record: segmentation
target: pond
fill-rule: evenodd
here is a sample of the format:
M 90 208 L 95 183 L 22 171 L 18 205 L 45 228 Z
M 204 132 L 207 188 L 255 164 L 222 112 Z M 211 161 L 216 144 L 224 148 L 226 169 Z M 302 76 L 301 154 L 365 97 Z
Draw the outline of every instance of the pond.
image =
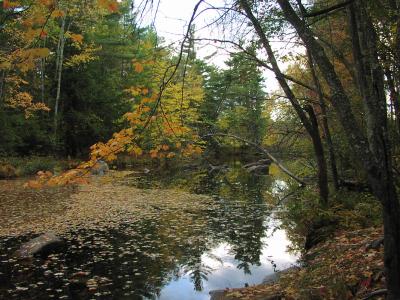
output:
M 73 220 L 81 218 L 78 211 L 73 213 L 61 235 L 66 241 L 66 251 L 50 255 L 47 259 L 36 258 L 28 262 L 17 261 L 12 255 L 22 243 L 33 237 L 35 233 L 4 235 L 0 236 L 0 299 L 194 299 L 209 299 L 210 290 L 239 287 L 261 283 L 265 276 L 279 270 L 289 267 L 296 262 L 296 256 L 285 251 L 289 243 L 283 230 L 279 228 L 279 221 L 274 218 L 274 208 L 265 200 L 269 197 L 277 197 L 285 183 L 274 177 L 249 174 L 237 163 L 231 163 L 227 169 L 210 173 L 206 170 L 177 170 L 160 174 L 134 174 L 124 178 L 121 183 L 126 189 L 119 187 L 102 196 L 111 202 L 96 200 L 100 194 L 93 194 L 90 190 L 81 192 L 90 199 L 90 210 L 99 215 L 110 216 L 112 226 L 106 226 L 101 221 L 88 225 L 75 225 Z M 113 197 L 117 198 L 123 195 L 128 203 L 130 198 L 139 197 L 141 192 L 146 198 L 141 203 L 146 209 L 130 209 L 113 208 Z M 64 216 L 71 209 L 66 201 Z M 179 188 L 187 191 L 182 194 L 171 189 Z M 191 197 L 196 194 L 209 195 L 198 198 Z M 100 185 L 102 191 L 106 189 L 105 185 Z M 86 209 L 80 204 L 82 210 Z

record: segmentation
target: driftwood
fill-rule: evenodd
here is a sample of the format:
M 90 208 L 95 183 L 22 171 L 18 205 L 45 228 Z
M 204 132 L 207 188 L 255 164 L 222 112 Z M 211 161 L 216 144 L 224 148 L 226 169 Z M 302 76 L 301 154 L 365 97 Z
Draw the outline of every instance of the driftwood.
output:
M 247 140 L 235 135 L 219 133 L 215 133 L 211 134 L 208 134 L 202 137 L 215 136 L 221 136 L 233 138 L 248 144 L 254 147 L 268 156 L 271 160 L 273 162 L 277 165 L 279 169 L 283 171 L 286 174 L 298 182 L 301 186 L 305 186 L 306 182 L 291 172 L 266 149 L 253 142 Z

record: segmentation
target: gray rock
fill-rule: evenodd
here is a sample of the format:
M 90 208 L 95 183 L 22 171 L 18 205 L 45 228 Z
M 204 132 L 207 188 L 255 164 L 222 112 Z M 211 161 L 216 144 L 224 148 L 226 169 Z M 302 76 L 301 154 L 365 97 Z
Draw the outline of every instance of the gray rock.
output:
M 97 175 L 102 176 L 106 174 L 109 170 L 109 166 L 108 165 L 105 161 L 101 160 L 99 160 L 96 164 L 91 170 L 91 174 L 93 175 Z
M 34 256 L 38 256 L 45 257 L 52 253 L 56 253 L 65 247 L 65 242 L 59 237 L 52 233 L 45 233 L 23 244 L 20 248 L 16 253 L 16 256 L 21 259 L 25 259 L 30 258 Z
M 259 174 L 268 175 L 269 171 L 269 165 L 256 165 L 246 168 L 246 171 L 250 173 Z
M 367 251 L 373 249 L 373 250 L 377 250 L 382 246 L 384 245 L 384 239 L 383 237 L 373 241 L 366 246 L 366 249 Z
M 215 166 L 210 164 L 209 167 L 209 174 L 211 174 L 215 172 L 226 171 L 229 169 L 228 165 L 224 164 L 223 165 Z
M 243 168 L 248 168 L 253 166 L 264 165 L 269 165 L 273 162 L 269 159 L 261 159 L 261 160 L 243 165 Z
M 279 279 L 281 275 L 291 271 L 300 268 L 297 266 L 292 266 L 290 267 L 285 269 L 281 271 L 275 272 L 272 274 L 268 275 L 263 279 L 262 284 L 271 284 L 276 283 Z
M 209 293 L 211 297 L 210 296 L 210 300 L 222 300 L 226 299 L 226 290 L 212 290 L 214 291 L 210 291 Z

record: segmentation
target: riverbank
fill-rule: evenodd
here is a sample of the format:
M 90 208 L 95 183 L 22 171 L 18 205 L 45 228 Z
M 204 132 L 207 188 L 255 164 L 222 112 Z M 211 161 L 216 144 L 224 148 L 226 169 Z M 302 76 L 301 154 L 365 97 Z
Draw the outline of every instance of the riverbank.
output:
M 213 300 L 242 300 L 246 299 L 259 300 L 298 299 L 373 299 L 384 299 L 384 287 L 385 279 L 383 269 L 383 246 L 380 242 L 383 235 L 383 230 L 380 226 L 358 230 L 337 232 L 333 238 L 312 248 L 305 254 L 302 268 L 294 268 L 282 274 L 276 282 L 268 284 L 262 284 L 245 288 L 235 289 L 228 289 L 214 295 Z

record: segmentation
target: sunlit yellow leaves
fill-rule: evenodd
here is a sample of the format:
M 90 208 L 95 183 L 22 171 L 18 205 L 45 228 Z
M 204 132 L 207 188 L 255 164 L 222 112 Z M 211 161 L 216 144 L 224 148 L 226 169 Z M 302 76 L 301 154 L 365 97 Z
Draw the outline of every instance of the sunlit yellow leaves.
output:
M 65 66 L 68 67 L 74 67 L 80 65 L 85 64 L 98 59 L 97 52 L 102 48 L 100 47 L 96 47 L 93 45 L 83 45 L 83 48 L 80 53 L 72 56 L 68 59 L 65 62 Z
M 150 40 L 146 40 L 143 45 L 143 48 L 148 50 L 154 47 L 154 43 Z
M 12 65 L 11 62 L 7 61 L 4 61 L 0 62 L 0 70 L 5 70 L 10 69 Z
M 134 156 L 137 157 L 141 156 L 143 154 L 143 150 L 139 147 L 135 145 L 131 145 L 133 146 L 129 147 L 127 151 L 129 154 Z
M 61 10 L 56 9 L 56 10 L 53 11 L 51 15 L 51 17 L 56 18 L 60 18 L 65 16 L 65 12 L 64 12 Z
M 33 56 L 40 58 L 42 58 L 46 57 L 50 54 L 50 50 L 47 48 L 37 48 L 35 49 L 31 49 L 31 54 L 32 52 Z
M 37 38 L 38 36 L 39 38 L 42 33 L 42 29 L 35 29 L 29 28 L 25 33 L 25 38 L 27 41 L 31 41 L 36 38 Z

